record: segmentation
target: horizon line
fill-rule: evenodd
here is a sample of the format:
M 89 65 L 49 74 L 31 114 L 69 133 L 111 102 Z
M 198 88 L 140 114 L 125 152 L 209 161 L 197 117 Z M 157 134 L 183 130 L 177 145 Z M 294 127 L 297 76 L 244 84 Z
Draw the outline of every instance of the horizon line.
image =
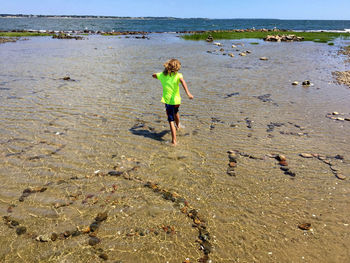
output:
M 26 14 L 20 13 L 14 14 L 2 13 L 4 14 L 0 14 L 0 17 L 9 16 L 19 17 L 22 16 L 29 16 L 60 17 L 87 17 L 100 18 L 98 17 L 107 18 L 161 18 L 182 19 L 198 19 L 219 20 L 235 20 L 233 19 L 242 20 L 248 20 L 252 19 L 261 20 L 302 20 L 323 21 L 350 21 L 350 20 L 346 19 L 318 19 L 296 18 L 292 18 L 294 19 L 288 18 L 235 18 L 218 18 L 196 17 L 183 17 L 161 16 L 126 16 L 104 15 L 60 15 L 44 14 L 46 15 L 40 14 Z

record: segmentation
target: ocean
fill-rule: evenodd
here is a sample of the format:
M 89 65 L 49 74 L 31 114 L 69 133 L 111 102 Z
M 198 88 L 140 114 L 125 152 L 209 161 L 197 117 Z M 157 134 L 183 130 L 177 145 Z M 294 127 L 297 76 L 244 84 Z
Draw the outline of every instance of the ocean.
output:
M 104 31 L 136 31 L 159 32 L 194 31 L 205 30 L 216 30 L 239 29 L 254 28 L 258 29 L 263 28 L 271 29 L 275 27 L 280 29 L 301 30 L 319 30 L 346 31 L 350 31 L 350 20 L 290 20 L 268 19 L 218 19 L 190 18 L 186 19 L 170 18 L 135 18 L 125 19 L 121 18 L 117 19 L 83 18 L 45 18 L 36 17 L 32 18 L 0 18 L 0 31 L 25 30 L 56 30 L 60 31 L 79 30 Z

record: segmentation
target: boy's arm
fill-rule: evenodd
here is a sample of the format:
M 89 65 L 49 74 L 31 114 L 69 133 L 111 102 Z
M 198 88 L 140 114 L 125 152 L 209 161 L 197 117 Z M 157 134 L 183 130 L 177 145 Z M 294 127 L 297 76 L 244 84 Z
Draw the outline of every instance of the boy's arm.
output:
M 184 79 L 182 78 L 180 78 L 180 81 L 189 99 L 193 99 L 193 95 L 189 92 L 187 85 Z
M 152 77 L 157 79 L 157 75 L 158 74 L 154 73 L 153 72 Z

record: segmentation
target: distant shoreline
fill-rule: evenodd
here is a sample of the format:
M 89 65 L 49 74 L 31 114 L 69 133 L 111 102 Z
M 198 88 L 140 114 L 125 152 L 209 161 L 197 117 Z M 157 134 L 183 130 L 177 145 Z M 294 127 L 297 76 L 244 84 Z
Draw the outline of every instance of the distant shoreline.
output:
M 27 15 L 15 14 L 17 15 L 11 14 L 0 14 L 0 18 L 53 18 L 58 19 L 60 18 L 65 19 L 69 18 L 70 19 L 123 19 L 127 20 L 132 19 L 141 19 L 145 20 L 149 19 L 168 20 L 180 20 L 184 18 L 166 17 L 143 17 L 113 16 L 100 16 L 80 15 Z M 201 19 L 207 19 L 205 18 L 198 18 Z M 192 18 L 195 19 L 197 18 Z

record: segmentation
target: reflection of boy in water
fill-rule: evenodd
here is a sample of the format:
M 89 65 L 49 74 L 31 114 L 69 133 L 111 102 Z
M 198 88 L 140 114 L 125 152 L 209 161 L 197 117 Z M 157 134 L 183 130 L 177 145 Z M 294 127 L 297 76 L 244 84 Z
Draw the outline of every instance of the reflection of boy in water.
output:
M 163 95 L 161 100 L 165 105 L 172 136 L 172 144 L 176 146 L 176 129 L 180 129 L 179 107 L 181 103 L 181 99 L 179 89 L 180 81 L 189 99 L 193 99 L 193 95 L 189 91 L 181 73 L 178 73 L 181 67 L 181 63 L 176 59 L 171 59 L 164 64 L 164 71 L 160 73 L 155 73 L 151 76 L 160 80 L 163 87 Z M 176 124 L 175 128 L 174 120 Z

